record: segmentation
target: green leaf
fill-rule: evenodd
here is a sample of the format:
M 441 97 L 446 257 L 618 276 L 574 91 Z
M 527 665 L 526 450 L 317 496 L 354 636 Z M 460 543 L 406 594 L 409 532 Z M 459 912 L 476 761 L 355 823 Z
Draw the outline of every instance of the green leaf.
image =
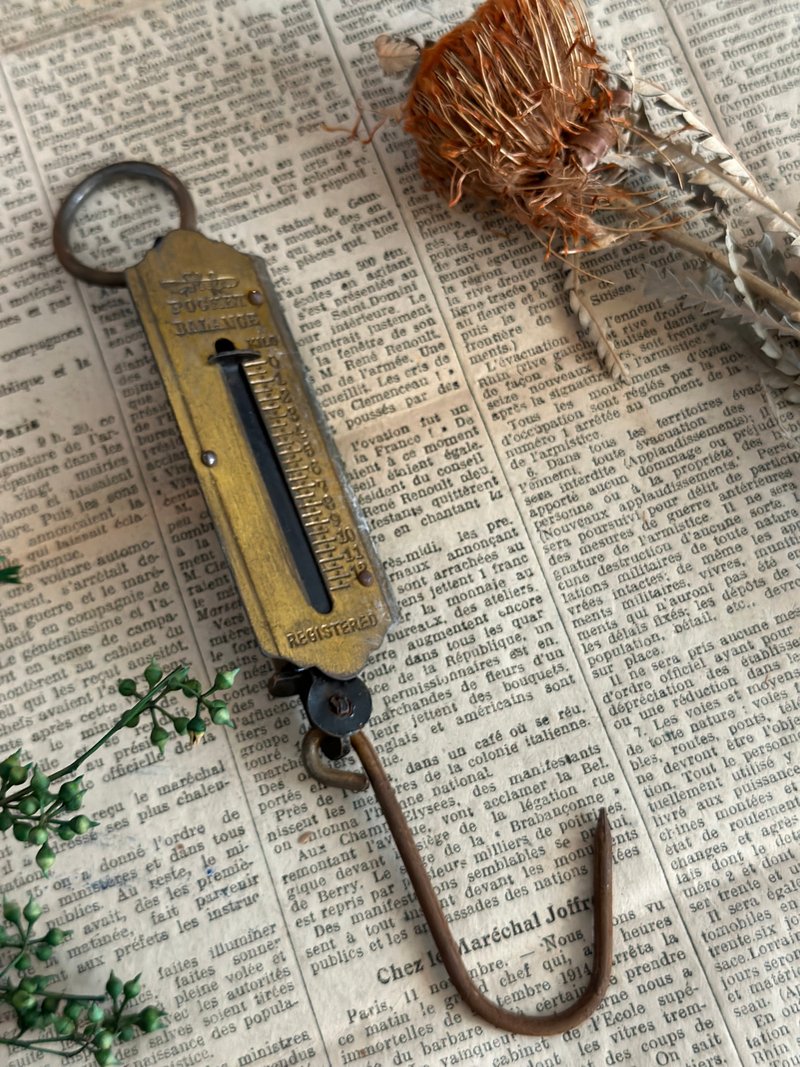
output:
M 19 584 L 20 580 L 19 576 L 21 565 L 15 565 L 11 564 L 0 568 L 0 582 L 12 584 Z M 7 557 L 0 555 L 0 563 L 3 563 Z

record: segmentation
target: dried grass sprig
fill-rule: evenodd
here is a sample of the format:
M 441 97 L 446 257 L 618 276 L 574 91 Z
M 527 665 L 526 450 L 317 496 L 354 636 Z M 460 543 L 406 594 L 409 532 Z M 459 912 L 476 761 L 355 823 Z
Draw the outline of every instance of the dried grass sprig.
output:
M 493 202 L 507 215 L 531 229 L 549 253 L 574 263 L 580 253 L 606 248 L 625 240 L 662 240 L 706 262 L 713 281 L 706 300 L 698 298 L 696 277 L 690 281 L 687 294 L 692 303 L 708 309 L 735 305 L 738 319 L 752 334 L 791 400 L 800 401 L 800 223 L 768 195 L 736 157 L 687 106 L 666 91 L 635 76 L 610 73 L 593 39 L 580 0 L 487 0 L 470 18 L 433 43 L 382 35 L 375 46 L 387 74 L 412 69 L 410 88 L 399 117 L 417 144 L 421 174 L 452 207 L 465 198 Z M 568 287 L 570 303 L 595 342 L 605 365 L 617 376 L 625 376 L 600 322 L 590 315 L 572 269 Z M 764 237 L 753 248 L 736 244 L 729 215 L 732 203 L 756 220 Z M 730 301 L 719 293 L 719 278 L 727 279 Z M 664 292 L 673 291 L 681 276 L 673 274 Z

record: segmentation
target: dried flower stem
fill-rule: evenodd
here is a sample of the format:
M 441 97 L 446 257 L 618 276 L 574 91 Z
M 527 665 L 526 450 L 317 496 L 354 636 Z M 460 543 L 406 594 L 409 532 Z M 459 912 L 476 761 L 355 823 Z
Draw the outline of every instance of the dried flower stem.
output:
M 771 303 L 793 321 L 800 322 L 800 301 L 785 291 L 769 283 L 766 279 L 743 267 L 736 274 L 731 267 L 727 256 L 704 241 L 691 235 L 679 227 L 662 227 L 652 233 L 652 239 L 664 242 L 698 257 L 726 274 L 732 279 L 739 277 L 751 292 L 762 299 Z
M 753 206 L 776 218 L 784 227 L 793 232 L 800 232 L 800 220 L 783 209 L 751 180 L 743 180 L 735 174 L 721 168 L 714 173 L 717 179 L 725 183 L 740 197 L 751 202 Z M 699 170 L 708 164 L 693 148 L 673 138 L 654 140 L 648 132 L 631 123 L 626 123 L 625 128 L 632 134 L 649 144 L 654 152 L 664 154 L 665 159 L 679 157 Z M 737 162 L 741 173 L 746 173 L 743 164 Z

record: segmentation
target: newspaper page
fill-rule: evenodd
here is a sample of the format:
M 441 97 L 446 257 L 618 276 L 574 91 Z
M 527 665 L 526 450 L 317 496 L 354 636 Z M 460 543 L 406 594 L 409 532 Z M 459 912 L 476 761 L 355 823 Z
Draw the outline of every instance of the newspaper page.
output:
M 2 163 L 0 232 L 0 552 L 21 568 L 21 584 L 0 591 L 0 733 L 3 755 L 19 749 L 48 773 L 71 762 L 128 707 L 117 680 L 141 675 L 152 657 L 210 681 L 218 669 L 241 668 L 230 700 L 235 728 L 210 727 L 204 744 L 171 743 L 162 758 L 146 725 L 119 733 L 85 765 L 85 809 L 98 826 L 59 846 L 50 877 L 41 877 L 32 849 L 6 834 L 0 847 L 0 891 L 22 903 L 32 894 L 50 921 L 74 932 L 53 956 L 54 989 L 101 991 L 111 968 L 125 980 L 142 972 L 142 997 L 167 1009 L 167 1028 L 118 1047 L 130 1067 L 372 1065 L 789 1067 L 800 1062 L 800 837 L 798 775 L 798 414 L 765 384 L 758 361 L 696 309 L 664 304 L 643 289 L 646 267 L 682 269 L 678 252 L 653 243 L 614 248 L 592 258 L 589 294 L 628 364 L 630 382 L 611 380 L 568 308 L 561 269 L 532 234 L 475 204 L 451 209 L 424 185 L 410 138 L 389 120 L 368 144 L 326 127 L 371 129 L 406 89 L 379 70 L 372 44 L 381 31 L 436 39 L 472 10 L 459 0 L 168 0 L 146 4 L 112 0 L 0 0 Z M 332 790 L 309 777 L 299 753 L 306 727 L 298 700 L 269 698 L 270 664 L 256 646 L 127 291 L 79 284 L 55 262 L 50 231 L 59 201 L 93 169 L 126 158 L 166 165 L 190 187 L 203 233 L 264 259 L 397 599 L 399 621 L 364 673 L 376 705 L 370 728 L 476 985 L 505 1008 L 541 1016 L 569 1006 L 592 970 L 592 833 L 601 807 L 613 824 L 615 961 L 608 997 L 588 1022 L 557 1037 L 525 1038 L 492 1028 L 464 1007 L 446 976 L 374 796 Z M 589 16 L 603 51 L 691 102 L 788 211 L 799 201 L 797 5 L 749 0 L 593 0 Z M 116 270 L 136 262 L 178 216 L 160 189 L 131 182 L 108 188 L 84 206 L 73 235 L 83 255 Z M 48 1062 L 50 1052 L 4 1049 L 11 1067 Z

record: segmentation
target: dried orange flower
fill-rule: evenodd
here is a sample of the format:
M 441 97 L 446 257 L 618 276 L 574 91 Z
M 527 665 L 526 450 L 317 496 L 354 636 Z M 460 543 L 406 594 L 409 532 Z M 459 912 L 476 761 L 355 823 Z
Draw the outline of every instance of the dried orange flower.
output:
M 618 199 L 616 190 L 603 180 L 603 155 L 620 139 L 613 120 L 630 103 L 630 92 L 608 90 L 606 72 L 581 10 L 572 3 L 538 2 L 534 0 L 489 0 L 467 21 L 424 50 L 404 110 L 404 127 L 416 140 L 422 173 L 453 206 L 466 194 L 500 203 L 504 212 L 548 235 L 551 243 L 561 234 L 561 249 L 601 245 L 608 242 L 594 217 L 600 208 Z

